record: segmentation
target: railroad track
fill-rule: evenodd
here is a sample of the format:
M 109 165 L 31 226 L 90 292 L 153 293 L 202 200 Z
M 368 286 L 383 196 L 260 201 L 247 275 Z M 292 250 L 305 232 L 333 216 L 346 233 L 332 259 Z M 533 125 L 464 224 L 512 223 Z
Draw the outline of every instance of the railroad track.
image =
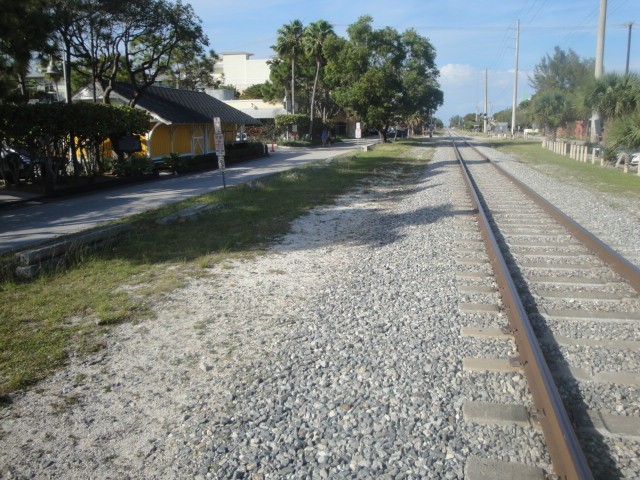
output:
M 510 405 L 469 402 L 464 406 L 465 419 L 470 422 L 507 424 L 524 423 L 542 429 L 551 464 L 512 472 L 513 478 L 559 478 L 564 479 L 633 478 L 633 464 L 640 454 L 640 271 L 633 265 L 543 199 L 508 175 L 470 144 L 454 139 L 452 144 L 468 190 L 459 192 L 460 208 L 471 208 L 473 215 L 462 216 L 463 228 L 472 233 L 477 228 L 480 234 L 462 240 L 458 246 L 460 289 L 465 301 L 461 306 L 462 313 L 475 314 L 475 320 L 461 331 L 463 335 L 484 339 L 514 341 L 516 345 L 510 358 L 477 358 L 464 360 L 467 371 L 521 373 L 525 376 L 532 397 L 530 405 Z M 471 478 L 478 472 L 502 468 L 489 462 L 478 461 L 468 467 L 467 475 Z

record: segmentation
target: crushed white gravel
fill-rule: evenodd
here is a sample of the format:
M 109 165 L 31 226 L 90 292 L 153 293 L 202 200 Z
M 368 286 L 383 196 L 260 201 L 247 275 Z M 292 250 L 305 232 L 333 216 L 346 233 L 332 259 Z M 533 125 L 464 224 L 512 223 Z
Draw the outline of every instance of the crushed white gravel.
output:
M 468 425 L 462 420 L 462 405 L 467 400 L 528 403 L 525 382 L 519 375 L 473 375 L 462 370 L 462 359 L 509 347 L 460 337 L 460 327 L 469 323 L 459 314 L 454 241 L 457 236 L 452 189 L 461 179 L 444 150 L 439 149 L 423 175 L 412 184 L 380 183 L 339 199 L 334 205 L 318 208 L 294 222 L 292 232 L 265 255 L 212 268 L 155 306 L 158 318 L 135 325 L 118 325 L 104 340 L 108 348 L 91 358 L 73 359 L 69 366 L 15 399 L 12 406 L 0 411 L 0 478 L 106 479 L 111 478 L 463 478 L 465 460 L 473 454 L 544 467 L 548 462 L 539 433 L 520 428 Z

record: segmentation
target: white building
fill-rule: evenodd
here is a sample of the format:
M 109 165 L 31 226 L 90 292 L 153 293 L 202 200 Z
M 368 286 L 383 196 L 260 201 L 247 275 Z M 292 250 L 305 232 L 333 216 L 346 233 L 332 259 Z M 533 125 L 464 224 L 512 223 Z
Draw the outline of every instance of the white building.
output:
M 227 52 L 219 54 L 222 60 L 214 65 L 214 78 L 221 80 L 226 85 L 232 85 L 240 92 L 253 85 L 263 83 L 269 80 L 270 70 L 266 59 L 249 59 L 254 54 L 246 52 Z
M 228 105 L 250 116 L 259 120 L 269 120 L 274 118 L 279 115 L 286 115 L 287 113 L 282 103 L 275 104 L 271 104 L 259 99 L 242 100 L 236 99 L 226 100 L 225 98 L 224 102 Z

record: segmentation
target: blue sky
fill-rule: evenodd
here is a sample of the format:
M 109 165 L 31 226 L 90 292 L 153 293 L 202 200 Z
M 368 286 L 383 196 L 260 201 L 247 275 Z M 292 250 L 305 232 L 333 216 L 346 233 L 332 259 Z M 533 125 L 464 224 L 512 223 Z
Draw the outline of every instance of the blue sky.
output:
M 210 47 L 219 52 L 254 52 L 254 58 L 268 58 L 274 54 L 270 47 L 275 43 L 278 28 L 297 18 L 305 25 L 323 18 L 332 23 L 337 34 L 346 36 L 346 27 L 363 15 L 373 16 L 375 29 L 390 26 L 400 31 L 411 28 L 429 39 L 437 51 L 436 62 L 441 73 L 440 82 L 445 95 L 445 102 L 435 115 L 447 123 L 451 116 L 484 110 L 485 69 L 488 69 L 488 90 L 489 112 L 493 113 L 511 107 L 514 81 L 516 21 L 521 21 L 519 64 L 518 101 L 528 98 L 532 92 L 527 78 L 546 53 L 552 54 L 555 46 L 559 46 L 566 51 L 570 48 L 583 58 L 595 58 L 600 0 L 437 0 L 366 1 L 330 0 L 315 2 L 280 0 L 244 0 L 238 3 L 206 0 L 184 0 L 193 6 L 210 40 Z M 605 71 L 625 71 L 628 31 L 626 24 L 633 21 L 630 55 L 630 71 L 640 72 L 640 0 L 608 0 L 604 63 Z

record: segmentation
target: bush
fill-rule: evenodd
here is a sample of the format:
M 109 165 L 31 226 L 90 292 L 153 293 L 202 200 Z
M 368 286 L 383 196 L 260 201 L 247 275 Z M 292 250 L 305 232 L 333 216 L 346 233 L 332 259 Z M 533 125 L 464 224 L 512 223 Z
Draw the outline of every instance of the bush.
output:
M 126 161 L 115 161 L 112 165 L 112 173 L 115 175 L 120 177 L 147 174 L 151 174 L 154 170 L 154 166 L 150 159 L 146 157 L 131 156 Z
M 257 142 L 242 142 L 240 143 L 226 145 L 225 159 L 226 163 L 232 163 L 251 158 L 256 158 L 265 156 L 265 149 L 264 144 Z
M 616 163 L 617 159 L 618 150 L 615 146 L 606 144 L 602 144 L 602 154 L 605 161 L 605 162 L 610 163 Z
M 77 160 L 73 166 L 74 175 L 91 175 L 104 172 L 108 167 L 101 157 L 101 147 L 105 140 L 118 138 L 124 135 L 142 135 L 149 130 L 149 117 L 147 113 L 138 109 L 101 104 L 85 103 L 55 103 L 51 104 L 0 105 L 0 140 L 9 145 L 20 145 L 25 147 L 34 158 L 42 158 L 55 157 L 66 158 L 70 148 L 77 153 Z
M 199 167 L 212 166 L 218 167 L 218 156 L 213 152 L 207 154 L 192 156 L 180 156 L 174 153 L 162 160 L 162 164 L 173 171 L 180 172 L 198 169 Z M 238 143 L 225 145 L 225 164 L 227 165 L 239 162 L 243 160 L 261 157 L 265 155 L 265 148 L 263 144 L 258 142 L 242 142 Z

